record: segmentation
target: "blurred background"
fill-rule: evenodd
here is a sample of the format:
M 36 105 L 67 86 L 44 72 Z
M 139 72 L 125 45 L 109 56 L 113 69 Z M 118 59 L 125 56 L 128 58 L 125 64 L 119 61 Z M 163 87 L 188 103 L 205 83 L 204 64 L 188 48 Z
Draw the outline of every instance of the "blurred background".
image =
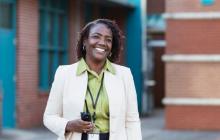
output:
M 6 139 L 5 134 L 10 135 L 24 133 L 28 135 L 25 130 L 51 136 L 49 133 L 42 133 L 47 130 L 42 129 L 42 118 L 51 85 L 56 68 L 60 65 L 73 63 L 77 61 L 76 50 L 76 44 L 79 33 L 83 26 L 90 21 L 99 18 L 107 18 L 116 21 L 124 33 L 125 37 L 124 46 L 118 63 L 130 67 L 133 75 L 137 92 L 138 103 L 138 107 L 142 120 L 142 130 L 146 137 L 159 133 L 162 138 L 151 137 L 151 140 L 155 139 L 165 139 L 164 134 L 174 134 L 173 129 L 182 132 L 194 130 L 212 131 L 216 131 L 220 130 L 220 76 L 220 33 L 220 0 L 0 0 L 0 123 L 1 132 L 0 138 Z M 211 136 L 217 140 L 220 136 L 213 132 Z M 204 133 L 199 133 L 198 136 L 203 137 Z M 158 131 L 152 132 L 151 127 Z M 197 133 L 196 135 L 191 138 L 197 138 Z M 169 133 L 161 134 L 165 131 Z M 176 135 L 175 139 L 180 136 Z

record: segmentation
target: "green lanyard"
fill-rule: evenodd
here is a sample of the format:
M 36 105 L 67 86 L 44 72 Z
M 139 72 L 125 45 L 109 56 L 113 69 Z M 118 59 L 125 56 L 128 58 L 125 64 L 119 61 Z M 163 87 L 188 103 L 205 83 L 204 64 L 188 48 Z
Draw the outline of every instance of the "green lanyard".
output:
M 97 97 L 96 98 L 94 103 L 94 99 L 92 95 L 88 84 L 87 89 L 89 93 L 92 103 L 92 105 L 94 112 L 92 116 L 92 119 L 94 123 L 96 119 L 96 108 L 98 101 L 101 91 L 101 89 L 103 85 L 104 74 L 103 74 L 100 87 L 98 91 Z M 86 111 L 91 114 L 89 111 L 86 99 L 85 101 L 86 107 Z

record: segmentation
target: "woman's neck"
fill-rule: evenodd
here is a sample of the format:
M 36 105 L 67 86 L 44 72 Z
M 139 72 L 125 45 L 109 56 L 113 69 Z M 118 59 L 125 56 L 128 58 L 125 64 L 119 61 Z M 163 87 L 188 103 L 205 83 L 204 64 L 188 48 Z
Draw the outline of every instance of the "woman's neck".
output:
M 87 58 L 85 58 L 85 60 L 90 69 L 94 71 L 98 74 L 100 74 L 104 66 L 105 62 L 106 61 L 97 61 L 97 62 Z

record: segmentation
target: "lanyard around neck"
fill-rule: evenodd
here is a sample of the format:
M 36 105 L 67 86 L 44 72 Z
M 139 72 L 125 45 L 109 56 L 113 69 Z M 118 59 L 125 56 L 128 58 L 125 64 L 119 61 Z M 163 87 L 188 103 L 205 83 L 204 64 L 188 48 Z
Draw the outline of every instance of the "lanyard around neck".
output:
M 96 113 L 96 108 L 98 101 L 101 91 L 101 89 L 103 85 L 104 73 L 103 74 L 100 87 L 98 91 L 97 96 L 95 100 L 95 102 L 93 97 L 93 95 L 92 97 L 91 91 L 88 84 L 87 89 L 90 96 L 92 103 L 92 105 L 94 112 L 92 116 L 94 122 L 96 119 L 96 115 L 95 111 Z M 87 102 L 85 99 L 86 107 L 86 111 L 89 112 Z

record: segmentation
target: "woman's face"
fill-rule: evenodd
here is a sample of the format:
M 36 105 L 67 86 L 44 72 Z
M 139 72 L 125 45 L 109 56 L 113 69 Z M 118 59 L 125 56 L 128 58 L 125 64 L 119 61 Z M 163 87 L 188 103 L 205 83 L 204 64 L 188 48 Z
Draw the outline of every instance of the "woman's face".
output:
M 110 29 L 105 25 L 103 24 L 99 23 L 91 27 L 88 37 L 89 38 L 84 41 L 84 45 L 86 46 L 86 58 L 97 62 L 101 62 L 105 61 L 107 57 L 110 53 L 112 48 L 112 33 Z

